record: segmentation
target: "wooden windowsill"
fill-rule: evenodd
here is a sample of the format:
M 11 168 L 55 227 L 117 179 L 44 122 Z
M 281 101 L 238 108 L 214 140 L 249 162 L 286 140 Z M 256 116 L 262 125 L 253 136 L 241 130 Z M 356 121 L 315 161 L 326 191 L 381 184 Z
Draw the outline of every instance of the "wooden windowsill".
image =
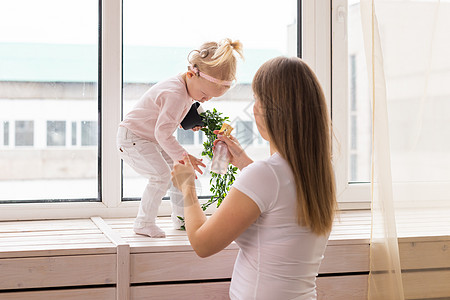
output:
M 75 288 L 81 299 L 145 299 L 150 295 L 160 295 L 156 299 L 174 299 L 186 295 L 186 290 L 198 295 L 211 290 L 222 299 L 227 299 L 227 292 L 238 247 L 234 242 L 223 251 L 205 259 L 198 258 L 192 249 L 184 231 L 174 230 L 169 217 L 158 218 L 157 222 L 166 232 L 166 238 L 154 239 L 134 233 L 132 229 L 134 218 L 121 218 L 107 219 L 94 217 L 87 219 L 28 221 L 0 221 L 0 299 L 39 299 L 57 295 L 57 299 L 73 299 Z M 369 268 L 371 217 L 370 210 L 356 211 L 341 211 L 335 222 L 319 272 L 317 282 L 319 299 L 364 299 L 367 292 L 367 279 Z M 405 284 L 415 285 L 421 274 L 416 272 L 418 269 L 431 270 L 437 274 L 430 282 L 437 298 L 447 293 L 441 286 L 450 275 L 450 253 L 446 251 L 450 243 L 450 219 L 446 211 L 430 214 L 423 210 L 417 211 L 410 210 L 397 215 L 400 256 L 403 268 L 414 272 L 405 272 Z M 414 296 L 423 297 L 419 288 Z M 38 298 L 29 298 L 31 292 Z M 169 286 L 172 294 L 166 294 Z
M 28 257 L 46 255 L 68 255 L 102 253 L 115 253 L 116 242 L 129 243 L 130 253 L 151 252 L 192 251 L 185 232 L 173 229 L 169 217 L 161 217 L 156 221 L 166 233 L 166 238 L 154 239 L 144 236 L 135 234 L 132 229 L 134 218 L 103 219 L 96 216 L 90 219 L 13 221 L 0 221 L 0 258 L 11 257 Z M 340 219 L 336 221 L 334 228 L 330 236 L 328 245 L 353 244 L 369 244 L 370 232 L 370 213 L 366 211 L 349 211 L 340 213 Z M 233 243 L 226 249 L 237 249 L 237 246 Z M 101 220 L 105 225 L 101 226 L 94 220 Z M 114 238 L 122 240 L 114 242 Z M 112 232 L 116 237 L 110 236 Z

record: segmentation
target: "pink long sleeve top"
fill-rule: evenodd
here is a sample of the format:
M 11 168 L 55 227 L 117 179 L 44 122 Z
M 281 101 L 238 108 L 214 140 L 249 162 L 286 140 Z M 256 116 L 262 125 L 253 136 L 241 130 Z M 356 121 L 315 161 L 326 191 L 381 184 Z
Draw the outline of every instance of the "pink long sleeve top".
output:
M 138 136 L 160 145 L 165 152 L 171 157 L 174 162 L 182 159 L 183 154 L 186 150 L 181 146 L 173 135 L 175 131 L 188 112 L 194 101 L 189 95 L 182 74 L 158 83 L 150 88 L 140 99 L 129 113 L 125 117 L 120 126 L 126 127 Z

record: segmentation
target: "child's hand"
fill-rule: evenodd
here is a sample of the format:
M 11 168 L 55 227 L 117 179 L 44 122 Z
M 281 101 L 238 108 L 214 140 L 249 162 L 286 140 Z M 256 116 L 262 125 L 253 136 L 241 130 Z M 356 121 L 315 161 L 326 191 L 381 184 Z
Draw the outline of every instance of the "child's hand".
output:
M 204 127 L 201 126 L 197 126 L 191 129 L 191 130 L 195 132 L 196 131 L 198 131 Z
M 203 174 L 203 172 L 199 167 L 199 166 L 206 167 L 206 166 L 202 161 L 202 159 L 198 159 L 195 157 L 189 154 L 184 154 L 186 155 L 183 155 L 183 160 L 179 161 L 180 164 L 185 164 L 184 156 L 185 157 L 185 156 L 190 159 L 189 160 L 191 164 L 194 169 L 195 170 L 201 174 Z
M 185 188 L 191 187 L 195 187 L 195 177 L 196 179 L 194 168 L 189 157 L 189 155 L 185 154 L 179 164 L 175 164 L 171 173 L 172 175 L 172 179 L 173 185 L 181 191 Z

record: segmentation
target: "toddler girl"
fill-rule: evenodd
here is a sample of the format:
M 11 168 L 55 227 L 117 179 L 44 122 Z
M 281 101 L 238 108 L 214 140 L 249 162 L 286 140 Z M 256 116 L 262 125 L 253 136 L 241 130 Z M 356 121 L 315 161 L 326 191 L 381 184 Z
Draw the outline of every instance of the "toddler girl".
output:
M 165 232 L 156 225 L 155 221 L 162 198 L 168 190 L 172 206 L 172 222 L 177 230 L 183 225 L 177 216 L 184 216 L 183 205 L 183 196 L 171 183 L 171 172 L 174 162 L 183 161 L 183 154 L 187 152 L 178 142 L 173 135 L 195 101 L 202 103 L 212 98 L 221 96 L 228 90 L 235 79 L 236 69 L 236 59 L 235 52 L 242 57 L 242 43 L 226 39 L 218 43 L 214 42 L 208 42 L 204 44 L 197 50 L 192 50 L 188 56 L 188 71 L 158 83 L 151 87 L 140 99 L 119 125 L 117 137 L 117 143 L 120 157 L 138 173 L 148 179 L 148 183 L 143 193 L 134 226 L 135 233 L 155 237 L 165 237 Z M 196 171 L 202 174 L 199 166 L 205 167 L 201 160 L 189 154 L 189 160 Z M 196 126 L 193 131 L 200 130 Z

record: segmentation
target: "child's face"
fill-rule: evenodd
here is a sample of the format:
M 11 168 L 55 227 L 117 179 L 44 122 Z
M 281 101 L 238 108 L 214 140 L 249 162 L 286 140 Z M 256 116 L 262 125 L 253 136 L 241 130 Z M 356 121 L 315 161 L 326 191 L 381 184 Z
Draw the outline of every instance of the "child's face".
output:
M 220 97 L 230 88 L 225 86 L 221 86 L 211 82 L 203 78 L 196 76 L 192 73 L 188 72 L 186 75 L 186 79 L 187 89 L 190 96 L 195 100 L 202 103 L 208 101 L 214 97 Z

